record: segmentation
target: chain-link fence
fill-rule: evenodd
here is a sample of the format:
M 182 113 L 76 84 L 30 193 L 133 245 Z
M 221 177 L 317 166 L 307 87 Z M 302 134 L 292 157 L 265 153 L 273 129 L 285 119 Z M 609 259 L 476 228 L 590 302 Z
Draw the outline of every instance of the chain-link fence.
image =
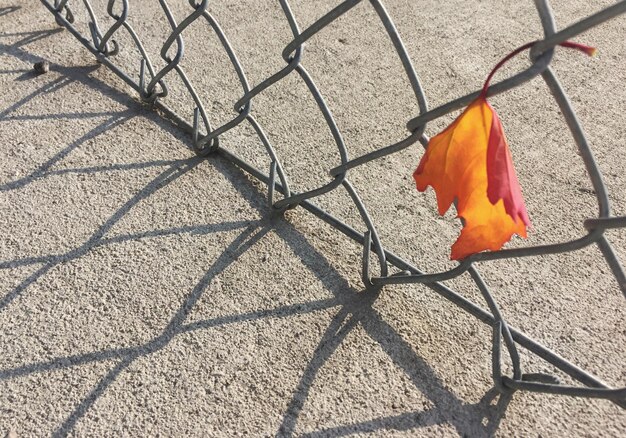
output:
M 475 254 L 465 259 L 452 269 L 436 273 L 426 273 L 386 249 L 365 204 L 348 178 L 349 170 L 399 151 L 419 142 L 426 146 L 429 139 L 424 135 L 426 124 L 465 106 L 481 94 L 479 90 L 432 109 L 428 106 L 422 84 L 392 20 L 381 1 L 369 0 L 397 53 L 416 99 L 420 113 L 407 122 L 409 134 L 401 141 L 351 159 L 333 115 L 316 84 L 301 62 L 305 43 L 362 1 L 346 0 L 302 30 L 287 0 L 278 0 L 294 38 L 281 51 L 285 66 L 254 86 L 250 86 L 243 68 L 226 35 L 210 11 L 208 0 L 189 0 L 189 14 L 180 22 L 176 21 L 166 0 L 158 1 L 172 31 L 159 49 L 164 66 L 157 70 L 140 38 L 131 25 L 129 0 L 108 0 L 106 11 L 113 24 L 107 29 L 99 25 L 94 5 L 88 0 L 40 0 L 55 16 L 58 23 L 66 28 L 105 65 L 139 93 L 143 101 L 152 105 L 192 136 L 193 145 L 199 155 L 219 154 L 267 185 L 269 208 L 280 211 L 301 206 L 363 246 L 361 274 L 366 288 L 373 289 L 390 284 L 422 283 L 493 328 L 492 365 L 494 385 L 502 392 L 521 390 L 608 399 L 626 409 L 626 388 L 614 389 L 507 324 L 486 284 L 476 269 L 481 261 L 571 252 L 593 244 L 598 246 L 626 297 L 626 274 L 604 232 L 611 228 L 626 228 L 626 217 L 611 215 L 608 193 L 599 168 L 574 111 L 550 64 L 556 46 L 595 26 L 626 12 L 626 1 L 621 1 L 558 32 L 548 0 L 534 0 L 545 37 L 533 45 L 530 54 L 532 62 L 530 67 L 490 87 L 487 95 L 492 96 L 519 86 L 540 74 L 559 107 L 584 162 L 598 205 L 599 215 L 584 222 L 587 235 L 564 243 L 516 248 Z M 337 147 L 339 160 L 330 172 L 331 181 L 305 192 L 291 190 L 288 176 L 270 139 L 251 112 L 251 103 L 257 95 L 293 73 L 303 80 L 322 114 Z M 211 124 L 208 110 L 181 64 L 185 54 L 183 34 L 194 23 L 203 23 L 215 32 L 241 84 L 242 94 L 235 104 L 236 117 L 218 127 Z M 219 136 L 242 123 L 249 123 L 263 144 L 271 163 L 267 173 L 256 168 L 231 152 L 219 147 Z M 313 199 L 341 187 L 345 189 L 354 203 L 367 231 L 362 233 L 312 203 Z M 547 374 L 523 374 L 517 346 L 522 346 L 586 386 L 567 386 Z M 188 122 L 163 102 L 169 91 L 167 83 L 170 76 L 178 76 L 194 101 L 193 122 Z M 440 282 L 466 273 L 471 276 L 486 301 L 489 311 L 475 304 Z M 115 40 L 123 31 L 140 57 L 139 77 L 133 77 L 113 57 L 127 49 Z M 502 375 L 501 345 L 506 347 L 512 368 L 512 376 Z M 85 9 L 89 34 L 83 35 L 77 26 L 78 9 Z M 142 6 L 137 4 L 134 11 L 141 21 Z M 371 258 L 377 259 L 378 273 L 371 266 Z

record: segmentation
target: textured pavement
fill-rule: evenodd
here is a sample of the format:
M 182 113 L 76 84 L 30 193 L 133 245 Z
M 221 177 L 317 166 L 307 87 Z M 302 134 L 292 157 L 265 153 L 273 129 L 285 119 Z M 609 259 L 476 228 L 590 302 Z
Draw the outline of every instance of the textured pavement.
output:
M 491 329 L 421 285 L 388 286 L 377 295 L 364 293 L 360 279 L 361 247 L 302 209 L 289 210 L 283 218 L 269 214 L 265 187 L 222 158 L 196 158 L 187 135 L 141 103 L 128 87 L 98 63 L 36 0 L 0 0 L 0 434 L 100 436 L 625 436 L 626 411 L 607 401 L 517 392 L 510 400 L 497 397 L 491 381 Z M 596 246 L 575 253 L 486 263 L 478 266 L 511 324 L 614 386 L 626 386 L 626 302 Z M 406 137 L 406 122 L 419 112 L 400 64 L 371 7 L 364 2 L 308 43 L 303 61 L 328 101 L 353 157 Z M 480 87 L 488 71 L 507 51 L 542 36 L 532 1 L 492 1 L 478 2 L 384 2 L 402 35 L 432 107 Z M 513 239 L 512 246 L 559 242 L 583 236 L 582 221 L 597 214 L 596 200 L 572 139 L 544 83 L 539 78 L 493 99 L 507 132 L 533 225 L 528 241 Z M 599 48 L 595 59 L 565 50 L 557 50 L 553 64 L 581 120 L 603 172 L 615 213 L 626 215 L 626 37 L 626 16 L 582 34 L 577 40 Z M 448 253 L 461 225 L 450 215 L 437 217 L 433 192 L 418 194 L 410 177 L 423 151 L 419 144 L 349 173 L 369 209 L 387 246 L 430 273 L 449 268 Z M 338 159 L 330 134 L 303 82 L 292 75 L 256 97 L 253 110 L 279 151 L 297 191 L 319 186 Z M 291 38 L 277 2 L 223 2 L 212 9 L 235 47 L 252 85 L 284 66 L 279 53 Z M 242 92 L 214 35 L 199 28 L 186 35 L 186 68 L 217 123 L 233 117 L 232 106 Z M 265 170 L 270 165 L 252 128 L 242 125 L 220 137 L 221 145 Z M 133 25 L 153 42 L 147 45 L 154 60 L 168 32 L 157 2 L 143 2 L 144 9 L 133 10 Z M 553 2 L 557 25 L 565 26 L 613 2 Z M 363 231 L 347 194 L 339 190 L 315 201 Z M 339 2 L 291 2 L 303 28 Z M 480 296 L 467 274 L 445 283 L 483 306 Z M 189 118 L 193 107 L 174 80 L 169 103 Z M 554 372 L 551 366 L 524 351 L 522 361 L 526 372 Z M 607 232 L 621 260 L 626 262 L 626 231 Z M 42 59 L 51 62 L 51 72 L 37 77 L 31 65 Z M 138 64 L 129 53 L 116 60 L 138 75 Z M 526 65 L 523 55 L 502 70 L 501 78 Z M 170 1 L 177 18 L 190 11 L 187 1 Z M 452 120 L 453 115 L 428 125 L 426 133 L 431 136 Z

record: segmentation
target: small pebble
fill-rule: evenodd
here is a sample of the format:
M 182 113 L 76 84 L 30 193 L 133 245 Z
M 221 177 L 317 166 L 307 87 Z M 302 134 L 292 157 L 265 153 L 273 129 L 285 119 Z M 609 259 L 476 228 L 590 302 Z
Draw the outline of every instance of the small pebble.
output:
M 48 61 L 42 61 L 35 63 L 33 67 L 35 71 L 39 74 L 44 74 L 48 72 L 50 68 L 50 65 Z

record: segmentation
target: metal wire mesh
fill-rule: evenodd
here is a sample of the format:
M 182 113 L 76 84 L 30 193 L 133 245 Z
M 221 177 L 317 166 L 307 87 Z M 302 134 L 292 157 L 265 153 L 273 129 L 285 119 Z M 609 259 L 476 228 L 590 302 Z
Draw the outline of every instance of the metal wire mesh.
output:
M 496 302 L 475 266 L 482 261 L 525 257 L 574 251 L 596 243 L 610 268 L 622 292 L 626 297 L 626 275 L 610 243 L 605 236 L 605 229 L 626 228 L 626 217 L 611 215 L 608 193 L 598 166 L 575 113 L 550 64 L 556 46 L 595 26 L 626 12 L 626 1 L 621 1 L 558 32 L 547 0 L 534 0 L 545 38 L 536 42 L 531 51 L 532 64 L 529 68 L 490 87 L 487 95 L 492 96 L 519 86 L 540 74 L 558 105 L 582 157 L 598 203 L 598 216 L 584 221 L 587 234 L 577 239 L 563 243 L 526 247 L 474 254 L 445 272 L 426 273 L 386 249 L 365 204 L 348 178 L 349 170 L 399 151 L 417 142 L 428 145 L 428 138 L 424 135 L 426 124 L 467 105 L 479 95 L 479 90 L 430 110 L 417 73 L 390 16 L 380 0 L 370 1 L 398 55 L 418 104 L 419 114 L 406 123 L 410 134 L 402 141 L 350 159 L 339 128 L 319 89 L 301 62 L 306 42 L 362 1 L 345 0 L 305 29 L 301 29 L 287 0 L 278 0 L 294 38 L 283 48 L 282 57 L 286 65 L 253 87 L 249 83 L 243 68 L 225 33 L 209 10 L 209 0 L 189 0 L 189 15 L 180 22 L 176 21 L 166 0 L 158 0 L 172 30 L 159 51 L 165 66 L 157 71 L 141 40 L 129 22 L 129 0 L 108 0 L 106 12 L 114 22 L 106 31 L 99 24 L 90 0 L 40 0 L 55 16 L 58 23 L 66 28 L 105 65 L 139 93 L 141 99 L 157 108 L 191 134 L 194 147 L 199 155 L 217 153 L 268 185 L 269 208 L 279 211 L 301 206 L 363 246 L 361 277 L 367 289 L 375 289 L 388 284 L 423 283 L 467 312 L 493 327 L 492 364 L 494 386 L 503 393 L 519 390 L 608 399 L 626 409 L 626 388 L 614 389 L 507 324 Z M 251 103 L 257 95 L 293 73 L 303 80 L 322 114 L 336 145 L 340 162 L 330 171 L 331 181 L 300 194 L 290 188 L 288 176 L 275 149 L 260 124 L 251 113 Z M 235 71 L 243 91 L 234 106 L 237 116 L 220 126 L 212 126 L 206 107 L 181 65 L 185 53 L 183 34 L 194 22 L 203 23 L 214 31 Z M 220 135 L 244 122 L 249 123 L 263 144 L 271 163 L 267 175 L 219 145 Z M 355 205 L 367 231 L 361 233 L 315 205 L 310 200 L 341 187 L 346 190 Z M 517 346 L 524 347 L 586 386 L 565 386 L 552 376 L 541 374 L 523 374 Z M 195 104 L 193 123 L 188 123 L 162 101 L 168 94 L 167 80 L 173 75 L 179 76 Z M 115 35 L 126 30 L 140 55 L 140 77 L 133 78 L 114 62 L 114 56 L 124 49 L 115 41 Z M 465 273 L 470 274 L 485 300 L 489 311 L 483 309 L 441 283 Z M 74 25 L 76 14 L 74 8 L 83 8 L 87 11 L 89 35 L 82 35 Z M 513 376 L 502 375 L 501 345 L 506 347 L 513 371 Z M 378 260 L 379 272 L 373 273 L 369 263 L 372 257 Z

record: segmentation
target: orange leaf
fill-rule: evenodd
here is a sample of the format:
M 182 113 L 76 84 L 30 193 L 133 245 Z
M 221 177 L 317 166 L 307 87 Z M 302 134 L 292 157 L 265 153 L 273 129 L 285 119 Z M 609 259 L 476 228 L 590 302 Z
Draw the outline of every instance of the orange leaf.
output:
M 485 250 L 499 250 L 515 233 L 526 238 L 526 226 L 529 222 L 502 127 L 495 112 L 482 96 L 471 103 L 451 125 L 430 140 L 426 151 L 413 175 L 419 191 L 425 191 L 428 186 L 432 186 L 436 193 L 439 213 L 443 216 L 456 198 L 458 217 L 462 218 L 464 225 L 459 237 L 452 247 L 451 259 L 458 260 Z M 490 158 L 488 167 L 488 150 Z
M 463 228 L 459 237 L 452 247 L 451 259 L 458 260 L 485 250 L 499 250 L 515 233 L 526 238 L 526 227 L 530 225 L 519 184 L 514 169 L 511 156 L 501 123 L 496 113 L 486 100 L 491 79 L 500 67 L 515 55 L 534 46 L 535 41 L 519 47 L 504 57 L 489 74 L 479 95 L 451 125 L 430 140 L 426 151 L 413 175 L 419 191 L 425 191 L 429 184 L 435 190 L 440 215 L 444 215 L 452 203 L 457 200 L 457 216 L 463 219 Z M 595 55 L 595 48 L 575 42 L 566 41 L 558 45 L 581 51 L 589 55 Z

